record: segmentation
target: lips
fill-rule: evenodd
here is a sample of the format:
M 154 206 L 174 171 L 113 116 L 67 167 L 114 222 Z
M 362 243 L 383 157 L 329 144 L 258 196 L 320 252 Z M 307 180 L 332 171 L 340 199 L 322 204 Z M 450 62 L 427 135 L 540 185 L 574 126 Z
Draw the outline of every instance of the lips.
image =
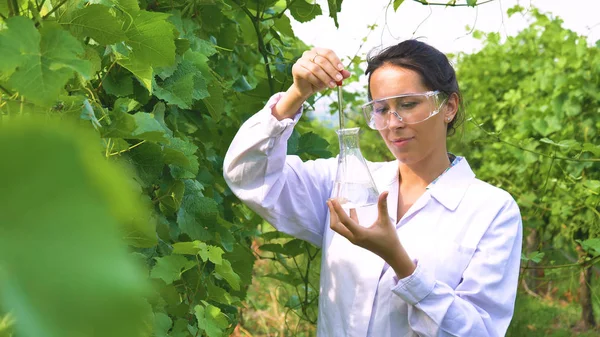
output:
M 407 143 L 411 140 L 415 138 L 413 137 L 399 137 L 401 138 L 396 138 L 391 140 L 391 144 L 392 143 L 397 146 L 399 146 L 403 145 Z

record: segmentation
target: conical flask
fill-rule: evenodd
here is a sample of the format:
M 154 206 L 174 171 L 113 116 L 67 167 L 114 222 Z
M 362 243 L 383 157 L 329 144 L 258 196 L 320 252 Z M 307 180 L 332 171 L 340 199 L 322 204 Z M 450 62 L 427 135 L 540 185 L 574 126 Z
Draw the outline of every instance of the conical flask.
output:
M 365 160 L 359 148 L 359 127 L 354 128 L 340 129 L 336 131 L 338 135 L 340 148 L 336 178 L 334 184 L 332 198 L 337 199 L 340 204 L 345 208 L 356 208 L 377 203 L 379 194 Z

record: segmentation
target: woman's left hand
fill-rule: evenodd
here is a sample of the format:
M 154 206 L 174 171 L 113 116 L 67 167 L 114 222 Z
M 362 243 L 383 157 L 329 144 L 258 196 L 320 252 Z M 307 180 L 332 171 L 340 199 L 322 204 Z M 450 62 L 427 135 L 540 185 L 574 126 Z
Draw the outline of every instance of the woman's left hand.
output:
M 388 192 L 384 192 L 379 196 L 378 205 L 378 218 L 370 227 L 364 227 L 359 225 L 358 218 L 355 209 L 350 209 L 349 217 L 336 199 L 331 199 L 327 201 L 330 212 L 330 228 L 346 238 L 352 243 L 368 250 L 379 256 L 387 262 L 396 272 L 399 278 L 403 278 L 411 274 L 416 267 L 402 246 L 398 237 L 395 227 L 390 220 L 387 208 L 387 200 Z

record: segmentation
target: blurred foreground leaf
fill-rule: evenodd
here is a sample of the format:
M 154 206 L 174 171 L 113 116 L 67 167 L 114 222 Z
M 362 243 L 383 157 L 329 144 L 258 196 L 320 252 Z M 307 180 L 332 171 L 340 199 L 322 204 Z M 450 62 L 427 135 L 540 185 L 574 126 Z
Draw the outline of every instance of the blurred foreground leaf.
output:
M 129 189 L 123 173 L 100 156 L 97 146 L 99 139 L 61 121 L 61 126 L 50 120 L 29 120 L 4 121 L 0 129 L 0 153 L 2 160 L 0 167 L 1 204 L 0 221 L 0 312 L 11 312 L 15 320 L 14 328 L 16 335 L 38 337 L 100 336 L 123 337 L 141 336 L 143 331 L 148 329 L 149 306 L 144 297 L 148 292 L 147 278 L 128 252 L 118 227 L 119 223 L 140 216 L 145 210 Z M 116 201 L 128 205 L 129 213 L 124 209 L 111 206 Z

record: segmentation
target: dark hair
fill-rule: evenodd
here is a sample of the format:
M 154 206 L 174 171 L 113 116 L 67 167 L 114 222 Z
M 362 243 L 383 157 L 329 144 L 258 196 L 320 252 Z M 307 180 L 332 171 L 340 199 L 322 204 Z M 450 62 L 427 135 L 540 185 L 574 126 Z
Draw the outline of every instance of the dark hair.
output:
M 368 91 L 369 99 L 372 99 L 370 87 L 370 77 L 375 70 L 385 65 L 394 65 L 415 71 L 419 74 L 424 85 L 430 90 L 439 90 L 444 96 L 449 97 L 453 93 L 457 94 L 459 101 L 459 105 L 457 113 L 454 119 L 448 124 L 447 129 L 448 135 L 454 134 L 455 129 L 462 119 L 463 115 L 462 110 L 462 96 L 460 92 L 454 69 L 445 54 L 433 47 L 423 42 L 415 40 L 407 40 L 398 44 L 386 48 L 374 55 L 373 51 L 369 52 L 367 59 L 368 64 L 365 73 L 368 77 Z

